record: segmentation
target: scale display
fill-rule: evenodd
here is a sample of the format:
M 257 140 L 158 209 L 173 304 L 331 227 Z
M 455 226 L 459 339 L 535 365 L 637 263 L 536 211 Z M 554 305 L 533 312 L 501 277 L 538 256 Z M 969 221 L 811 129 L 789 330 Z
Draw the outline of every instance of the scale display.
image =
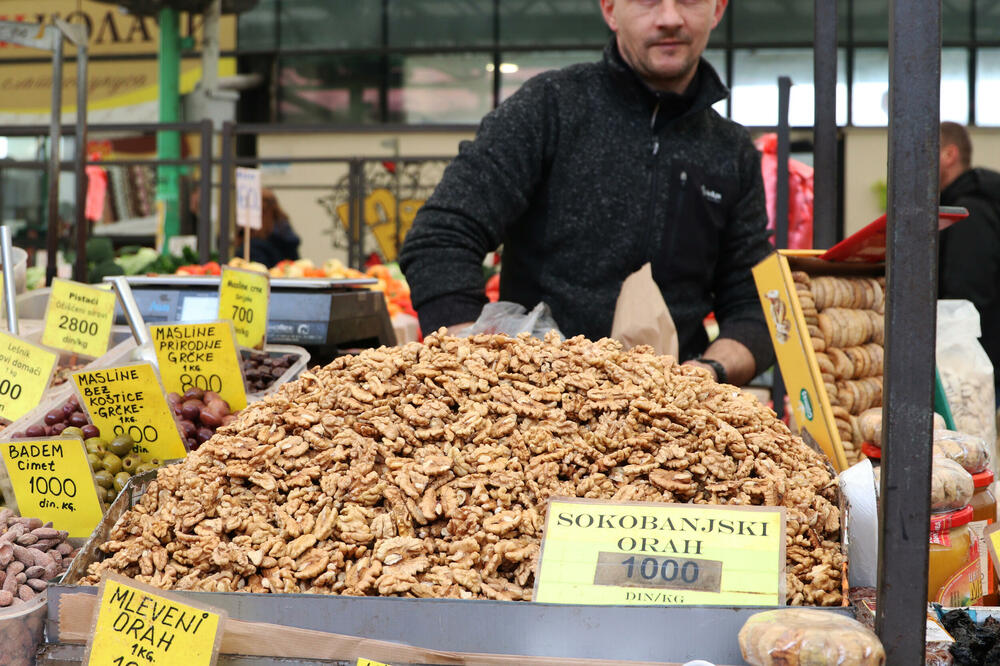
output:
M 271 280 L 271 296 L 268 309 L 267 341 L 271 344 L 289 344 L 307 348 L 316 362 L 325 363 L 346 350 L 395 344 L 395 336 L 381 292 L 360 288 L 375 283 L 374 279 L 341 280 L 331 279 L 290 279 L 276 278 Z M 136 276 L 128 279 L 132 293 L 141 314 L 147 324 L 166 323 L 194 323 L 216 320 L 220 277 L 205 276 Z M 116 324 L 127 323 L 120 306 L 116 306 Z

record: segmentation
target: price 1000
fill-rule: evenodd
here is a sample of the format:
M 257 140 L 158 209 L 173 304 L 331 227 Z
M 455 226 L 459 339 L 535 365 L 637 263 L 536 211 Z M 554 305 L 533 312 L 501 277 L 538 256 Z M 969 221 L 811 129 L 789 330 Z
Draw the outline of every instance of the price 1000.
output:
M 614 552 L 599 552 L 594 582 L 597 585 L 610 585 L 628 587 L 642 587 L 717 592 L 721 591 L 722 561 L 713 560 L 655 556 L 651 555 Z
M 75 482 L 71 479 L 61 479 L 57 477 L 31 476 L 29 480 L 29 487 L 32 493 L 39 495 L 48 495 L 54 497 L 75 497 L 77 493 L 77 487 Z

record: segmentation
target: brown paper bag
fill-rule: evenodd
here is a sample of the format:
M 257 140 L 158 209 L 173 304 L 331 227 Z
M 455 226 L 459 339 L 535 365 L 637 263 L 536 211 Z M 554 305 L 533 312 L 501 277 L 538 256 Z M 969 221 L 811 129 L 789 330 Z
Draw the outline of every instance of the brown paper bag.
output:
M 658 286 L 652 278 L 651 266 L 648 262 L 624 281 L 617 301 L 611 333 L 611 337 L 619 341 L 628 349 L 640 345 L 650 345 L 659 355 L 669 355 L 678 359 L 678 338 L 674 323 Z

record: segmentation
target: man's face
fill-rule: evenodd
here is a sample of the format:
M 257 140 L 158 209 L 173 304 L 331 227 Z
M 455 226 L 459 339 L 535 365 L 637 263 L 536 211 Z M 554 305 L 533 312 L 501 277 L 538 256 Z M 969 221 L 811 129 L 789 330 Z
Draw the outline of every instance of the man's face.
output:
M 640 76 L 655 88 L 680 92 L 689 81 L 705 48 L 711 31 L 719 23 L 729 0 L 601 0 L 602 13 L 610 29 L 616 33 L 619 46 L 625 59 Z

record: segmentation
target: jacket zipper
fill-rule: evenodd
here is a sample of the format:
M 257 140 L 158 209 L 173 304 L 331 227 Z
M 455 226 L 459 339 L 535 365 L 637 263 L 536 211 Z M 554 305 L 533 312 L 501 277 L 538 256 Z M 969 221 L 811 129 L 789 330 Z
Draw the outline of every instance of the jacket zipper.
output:
M 660 105 L 658 100 L 651 115 L 650 128 L 652 136 L 650 190 L 646 226 L 645 240 L 640 252 L 642 258 L 637 269 L 643 264 L 652 260 L 651 245 L 655 223 L 656 201 L 658 182 L 657 157 L 659 150 L 659 139 L 654 128 Z

